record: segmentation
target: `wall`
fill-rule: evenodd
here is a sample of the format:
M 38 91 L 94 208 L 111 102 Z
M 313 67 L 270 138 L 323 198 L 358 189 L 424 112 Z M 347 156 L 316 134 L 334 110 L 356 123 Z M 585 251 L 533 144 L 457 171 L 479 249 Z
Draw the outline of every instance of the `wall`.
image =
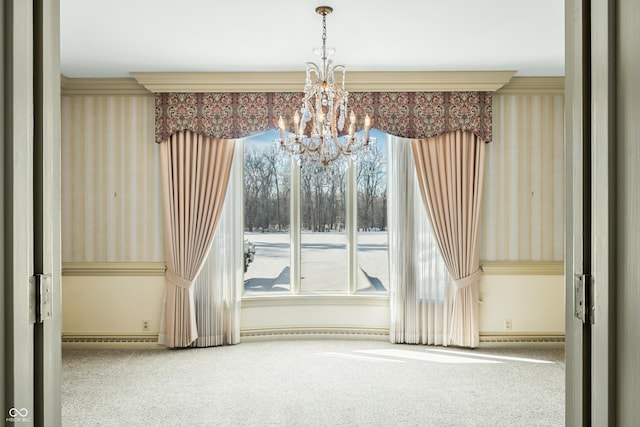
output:
M 111 266 L 110 271 L 97 274 L 90 267 L 83 272 L 63 276 L 63 333 L 64 337 L 139 336 L 156 336 L 159 330 L 164 288 L 164 275 L 160 272 L 140 275 L 136 273 L 119 274 L 116 266 Z M 489 270 L 482 278 L 480 284 L 480 331 L 482 336 L 514 335 L 559 336 L 564 335 L 564 286 L 562 273 L 552 266 L 552 274 L 540 275 L 537 266 L 527 272 L 526 268 L 510 266 L 506 274 Z M 262 330 L 285 330 L 294 332 L 304 328 L 314 330 L 349 330 L 380 334 L 388 328 L 389 314 L 387 298 L 330 298 L 310 300 L 298 297 L 296 301 L 254 298 L 242 300 L 241 331 L 246 335 Z M 505 329 L 504 321 L 509 319 L 512 330 Z M 149 329 L 145 331 L 142 324 L 148 320 Z
M 481 232 L 481 246 L 480 259 L 488 261 L 563 261 L 564 223 L 564 98 L 562 93 L 534 93 L 518 93 L 518 86 L 506 88 L 494 95 L 493 107 L 494 121 L 494 141 L 487 146 L 486 165 Z
M 164 266 L 161 262 L 154 272 L 143 272 L 136 270 L 123 271 L 120 264 L 110 265 L 108 271 L 97 272 L 97 270 L 77 269 L 70 275 L 68 266 L 63 279 L 63 320 L 62 324 L 63 336 L 157 336 L 160 326 L 161 307 L 164 295 Z M 147 322 L 146 328 L 143 322 Z
M 509 320 L 512 326 L 511 333 L 532 334 L 563 334 L 565 305 L 563 267 L 564 251 L 564 88 L 561 79 L 545 78 L 514 78 L 511 83 L 496 93 L 493 100 L 494 140 L 487 148 L 480 243 L 480 255 L 485 271 L 480 287 L 480 318 L 481 334 L 505 334 L 505 321 Z
M 63 262 L 144 262 L 165 260 L 162 229 L 159 148 L 153 143 L 154 133 L 153 123 L 154 101 L 153 96 L 127 95 L 81 95 L 62 97 L 62 211 L 63 223 L 62 256 Z
M 62 101 L 63 187 L 63 334 L 67 336 L 157 335 L 163 295 L 163 269 L 162 214 L 157 147 L 153 140 L 153 97 L 133 89 L 133 93 L 122 94 L 66 91 Z M 480 285 L 480 329 L 482 335 L 564 335 L 564 298 L 562 265 L 563 205 L 563 104 L 561 79 L 516 80 L 494 96 L 494 141 L 488 146 L 483 218 L 481 229 L 481 258 L 486 270 Z M 305 301 L 303 308 L 286 302 L 273 305 L 273 301 L 250 299 L 243 300 L 241 329 L 246 333 L 262 329 L 295 329 L 303 326 L 309 329 L 337 328 L 380 332 L 387 328 L 389 315 L 386 301 L 374 298 L 354 304 L 352 300 Z M 142 331 L 142 320 L 149 320 L 149 331 Z M 510 318 L 512 329 L 507 331 L 503 322 Z

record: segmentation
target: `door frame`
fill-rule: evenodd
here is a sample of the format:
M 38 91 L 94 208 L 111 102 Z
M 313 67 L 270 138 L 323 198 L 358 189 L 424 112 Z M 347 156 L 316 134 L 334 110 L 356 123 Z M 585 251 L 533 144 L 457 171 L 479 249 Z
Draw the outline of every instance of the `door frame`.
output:
M 60 384 L 61 356 L 60 264 L 60 81 L 59 54 L 59 0 L 5 0 L 0 6 L 2 59 L 0 109 L 0 125 L 3 141 L 0 157 L 3 165 L 0 181 L 4 190 L 0 204 L 0 218 L 2 283 L 0 301 L 4 310 L 0 326 L 2 356 L 1 383 L 2 412 L 6 422 L 27 425 L 61 425 Z M 51 286 L 48 307 L 50 318 L 38 324 L 35 274 L 48 275 Z
M 615 61 L 615 0 L 565 0 L 566 57 L 565 78 L 565 146 L 566 234 L 565 247 L 566 333 L 566 425 L 616 425 L 615 394 L 615 245 L 615 106 L 616 98 Z M 575 291 L 576 277 L 584 274 L 587 285 L 583 301 L 587 311 L 585 323 L 575 317 L 575 308 L 578 303 Z
M 3 98 L 4 140 L 3 148 L 4 194 L 3 218 L 4 238 L 4 321 L 4 355 L 4 404 L 2 409 L 3 417 L 25 419 L 27 424 L 33 424 L 34 400 L 33 394 L 34 382 L 33 344 L 34 326 L 30 319 L 30 279 L 33 275 L 33 124 L 33 46 L 32 42 L 33 6 L 30 1 L 8 0 L 3 3 L 4 50 L 3 55 L 4 78 L 2 84 L 4 88 Z
M 591 124 L 591 195 L 592 199 L 591 220 L 591 268 L 593 279 L 593 322 L 591 334 L 591 409 L 592 423 L 597 426 L 616 425 L 616 371 L 615 367 L 616 349 L 616 229 L 615 225 L 616 201 L 616 40 L 616 0 L 591 0 Z
M 61 335 L 62 325 L 61 302 L 61 109 L 60 60 L 60 9 L 59 0 L 34 0 L 34 9 L 34 99 L 34 263 L 35 273 L 51 274 L 51 292 L 49 304 L 51 315 L 47 320 L 35 324 L 34 356 L 35 360 L 34 418 L 37 425 L 59 425 L 61 421 Z
M 584 200 L 585 183 L 588 187 L 590 180 L 584 178 L 586 148 L 585 141 L 589 141 L 590 91 L 589 52 L 584 50 L 589 47 L 589 41 L 584 39 L 585 28 L 589 27 L 588 13 L 584 9 L 589 6 L 582 0 L 565 0 L 565 155 L 565 342 L 566 361 L 565 366 L 565 425 L 582 426 L 589 425 L 590 392 L 584 388 L 590 386 L 590 333 L 590 328 L 575 316 L 575 274 L 585 273 L 585 244 L 589 245 L 590 239 L 584 239 L 583 232 L 591 229 L 585 223 L 584 213 L 591 211 L 588 207 L 589 199 Z

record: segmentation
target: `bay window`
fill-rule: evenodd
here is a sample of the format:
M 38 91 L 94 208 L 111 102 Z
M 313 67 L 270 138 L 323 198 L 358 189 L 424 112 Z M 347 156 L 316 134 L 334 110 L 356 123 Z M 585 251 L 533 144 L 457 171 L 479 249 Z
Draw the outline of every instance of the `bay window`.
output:
M 367 156 L 353 163 L 333 164 L 319 173 L 297 165 L 289 159 L 283 159 L 272 143 L 277 134 L 273 131 L 244 139 L 244 213 L 245 269 L 244 292 L 253 295 L 276 292 L 299 294 L 352 294 L 366 292 L 387 292 L 389 278 L 387 224 L 387 180 L 386 135 L 379 132 L 371 132 L 378 141 Z

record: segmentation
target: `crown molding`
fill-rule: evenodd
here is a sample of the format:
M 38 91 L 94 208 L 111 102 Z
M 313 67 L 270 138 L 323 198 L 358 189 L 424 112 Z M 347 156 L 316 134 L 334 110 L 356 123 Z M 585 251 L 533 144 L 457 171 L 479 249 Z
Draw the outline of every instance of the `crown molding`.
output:
M 131 72 L 137 82 L 151 92 L 301 92 L 305 76 L 305 72 Z M 516 71 L 466 71 L 406 72 L 349 72 L 347 76 L 346 90 L 353 92 L 413 92 L 436 91 L 497 91 L 511 80 Z
M 183 72 L 134 72 L 132 78 L 71 78 L 61 75 L 61 95 L 150 95 L 155 92 L 299 92 L 305 77 L 305 72 L 231 72 L 227 73 Z M 450 72 L 349 72 L 346 87 L 350 92 L 411 92 L 434 91 L 490 91 L 499 94 L 564 94 L 564 77 L 513 77 L 515 71 L 468 72 L 452 71 Z
M 61 75 L 61 95 L 152 95 L 149 91 L 142 86 L 133 78 L 71 78 Z
M 510 82 L 497 91 L 497 94 L 553 94 L 564 95 L 564 77 L 513 77 Z

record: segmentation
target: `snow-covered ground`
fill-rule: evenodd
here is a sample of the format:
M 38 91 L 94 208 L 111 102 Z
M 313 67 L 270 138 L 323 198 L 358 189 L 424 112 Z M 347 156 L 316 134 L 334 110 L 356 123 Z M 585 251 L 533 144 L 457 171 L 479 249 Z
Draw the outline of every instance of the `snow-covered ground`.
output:
M 301 292 L 347 292 L 346 235 L 338 232 L 319 233 L 303 232 L 301 236 Z M 289 233 L 275 233 L 245 232 L 244 239 L 254 243 L 256 251 L 254 259 L 245 274 L 245 291 L 250 292 L 279 291 L 289 291 L 290 239 Z M 385 291 L 388 287 L 388 241 L 386 232 L 358 232 L 358 263 L 361 269 L 358 273 L 358 291 Z

